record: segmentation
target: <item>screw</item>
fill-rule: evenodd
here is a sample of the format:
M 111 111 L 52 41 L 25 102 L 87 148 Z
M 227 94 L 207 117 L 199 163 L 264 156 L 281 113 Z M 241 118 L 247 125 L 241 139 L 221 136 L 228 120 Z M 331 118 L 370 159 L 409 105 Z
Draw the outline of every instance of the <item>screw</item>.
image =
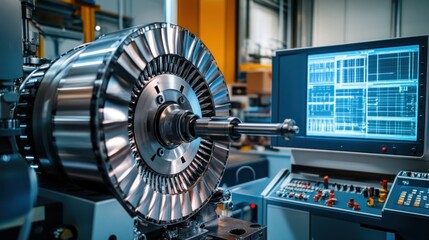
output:
M 158 95 L 160 96 L 157 96 L 156 101 L 158 104 L 162 104 L 164 101 L 164 99 L 162 95 Z
M 182 96 L 178 98 L 178 102 L 181 104 L 185 103 L 185 98 Z
M 165 153 L 163 148 L 158 148 L 157 153 L 158 156 L 160 157 L 164 156 Z

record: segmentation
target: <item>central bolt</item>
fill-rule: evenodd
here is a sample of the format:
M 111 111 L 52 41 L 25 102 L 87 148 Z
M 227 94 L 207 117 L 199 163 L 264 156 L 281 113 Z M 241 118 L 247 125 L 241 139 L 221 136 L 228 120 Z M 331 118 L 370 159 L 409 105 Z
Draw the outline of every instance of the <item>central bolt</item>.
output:
M 156 101 L 159 105 L 160 104 L 164 103 L 164 99 L 162 95 L 158 95 L 160 96 L 157 96 Z
M 196 117 L 193 113 L 187 110 L 182 109 L 179 104 L 172 103 L 164 106 L 157 114 L 158 116 L 156 121 L 155 128 L 157 132 L 158 141 L 165 147 L 169 148 L 173 148 L 183 143 L 187 142 L 191 142 L 194 138 L 190 127 L 192 119 Z
M 178 98 L 178 102 L 181 104 L 185 103 L 185 98 L 182 96 Z
M 158 156 L 160 157 L 164 156 L 165 152 L 163 148 L 158 148 L 157 153 Z

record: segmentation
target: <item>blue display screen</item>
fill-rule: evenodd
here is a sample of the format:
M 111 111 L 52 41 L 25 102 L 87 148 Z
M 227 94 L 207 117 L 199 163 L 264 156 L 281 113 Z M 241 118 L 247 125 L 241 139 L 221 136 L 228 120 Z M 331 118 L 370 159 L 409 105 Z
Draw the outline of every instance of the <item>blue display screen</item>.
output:
M 418 133 L 419 65 L 419 45 L 409 45 L 405 46 L 390 47 L 352 51 L 333 52 L 307 55 L 307 79 L 306 122 L 305 126 L 307 136 L 354 138 L 365 139 L 378 139 L 412 141 L 416 141 Z
M 300 130 L 290 142 L 280 138 L 271 139 L 272 145 L 300 149 L 364 153 L 416 157 L 424 157 L 429 144 L 426 138 L 429 134 L 427 116 L 429 92 L 428 57 L 429 36 L 420 36 L 416 37 L 398 38 L 347 44 L 284 50 L 277 51 L 273 61 L 272 122 L 281 122 L 286 118 L 293 118 Z

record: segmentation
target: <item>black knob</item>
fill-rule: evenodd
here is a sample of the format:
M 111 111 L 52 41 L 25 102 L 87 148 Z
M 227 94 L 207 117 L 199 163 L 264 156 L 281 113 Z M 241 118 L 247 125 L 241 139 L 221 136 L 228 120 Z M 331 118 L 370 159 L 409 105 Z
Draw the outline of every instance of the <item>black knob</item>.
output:
M 357 186 L 356 187 L 356 192 L 359 193 L 361 192 L 361 187 Z
M 377 187 L 374 191 L 374 194 L 377 198 L 379 195 L 380 191 Z
M 368 196 L 368 188 L 365 188 L 363 191 L 363 195 L 366 199 Z

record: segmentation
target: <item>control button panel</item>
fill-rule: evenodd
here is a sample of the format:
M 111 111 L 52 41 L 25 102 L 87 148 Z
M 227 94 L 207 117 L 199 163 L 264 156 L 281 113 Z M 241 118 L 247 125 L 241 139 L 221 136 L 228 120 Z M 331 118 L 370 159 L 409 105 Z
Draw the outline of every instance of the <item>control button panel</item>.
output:
M 279 182 L 273 189 L 269 195 L 270 198 L 279 201 L 283 201 L 295 205 L 300 205 L 308 207 L 324 208 L 328 208 L 334 211 L 344 211 L 355 214 L 368 214 L 381 217 L 381 212 L 388 194 L 388 184 L 387 180 L 381 180 L 379 183 L 375 182 L 367 183 L 348 181 L 339 179 L 335 179 L 328 176 L 318 177 L 291 173 Z
M 405 214 L 410 214 L 425 217 L 429 217 L 429 173 L 420 172 L 404 171 L 400 171 L 397 176 L 392 187 L 392 190 L 386 203 L 385 209 L 382 211 L 392 211 Z

